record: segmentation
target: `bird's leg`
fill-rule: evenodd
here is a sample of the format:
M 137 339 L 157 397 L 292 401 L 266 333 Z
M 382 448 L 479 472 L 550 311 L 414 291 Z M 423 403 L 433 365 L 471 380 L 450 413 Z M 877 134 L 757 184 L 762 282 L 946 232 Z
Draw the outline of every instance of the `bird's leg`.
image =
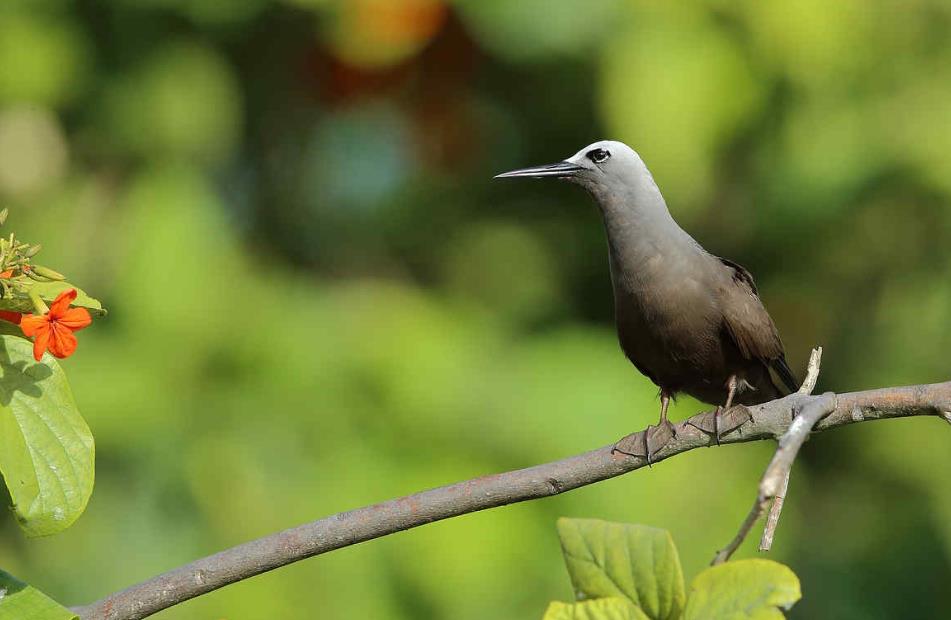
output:
M 724 409 L 725 410 L 729 409 L 732 405 L 733 400 L 736 392 L 737 386 L 737 380 L 736 375 L 731 375 L 727 382 L 728 394 Z
M 725 405 L 722 407 L 717 407 L 714 414 L 714 432 L 717 445 L 720 445 L 720 424 L 721 412 L 730 409 L 737 389 L 737 380 L 736 375 L 731 375 L 727 381 L 728 394 Z
M 670 395 L 664 390 L 662 390 L 660 396 L 661 403 L 661 407 L 660 424 L 670 424 L 667 415 L 670 399 Z
M 653 455 L 669 443 L 672 437 L 676 435 L 675 429 L 668 419 L 667 414 L 671 398 L 671 394 L 662 388 L 660 393 L 661 407 L 660 419 L 657 425 L 653 427 L 649 427 L 645 437 L 646 449 L 646 457 L 649 466 L 653 461 Z

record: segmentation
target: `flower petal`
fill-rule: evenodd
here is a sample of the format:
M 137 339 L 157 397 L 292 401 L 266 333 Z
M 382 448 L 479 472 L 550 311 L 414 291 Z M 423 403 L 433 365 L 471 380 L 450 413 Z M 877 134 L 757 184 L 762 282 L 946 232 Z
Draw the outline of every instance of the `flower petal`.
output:
M 92 321 L 90 313 L 84 308 L 71 308 L 64 312 L 63 315 L 56 319 L 57 323 L 66 327 L 73 331 L 77 331 L 90 325 Z
M 49 349 L 57 358 L 64 358 L 73 354 L 77 347 L 77 340 L 70 329 L 55 322 L 51 323 L 51 339 L 49 345 Z
M 69 306 L 76 298 L 78 294 L 76 289 L 69 289 L 59 294 L 50 306 L 50 310 L 48 314 L 51 318 L 57 318 L 65 313 L 69 307 Z
M 52 329 L 42 329 L 37 331 L 33 351 L 35 360 L 40 361 L 50 342 L 51 333 Z
M 20 323 L 20 326 L 25 336 L 30 337 L 36 335 L 41 331 L 49 328 L 49 321 L 46 315 L 41 315 L 27 314 L 22 316 Z

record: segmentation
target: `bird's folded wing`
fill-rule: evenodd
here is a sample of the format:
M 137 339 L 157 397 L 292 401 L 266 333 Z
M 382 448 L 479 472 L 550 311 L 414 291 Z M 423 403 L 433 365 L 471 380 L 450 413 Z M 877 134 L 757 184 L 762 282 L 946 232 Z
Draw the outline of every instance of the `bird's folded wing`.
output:
M 720 302 L 726 328 L 744 358 L 755 360 L 759 360 L 767 364 L 783 356 L 783 347 L 777 329 L 758 296 L 756 286 L 750 273 L 737 263 L 721 258 L 722 263 L 733 271 L 732 283 L 722 291 Z
M 751 274 L 742 266 L 727 259 L 719 258 L 721 262 L 732 271 L 732 281 L 721 294 L 721 305 L 726 329 L 740 352 L 745 358 L 762 362 L 766 367 L 772 369 L 790 392 L 798 390 L 798 382 L 791 371 L 785 359 L 783 346 L 775 325 L 758 296 L 756 286 Z

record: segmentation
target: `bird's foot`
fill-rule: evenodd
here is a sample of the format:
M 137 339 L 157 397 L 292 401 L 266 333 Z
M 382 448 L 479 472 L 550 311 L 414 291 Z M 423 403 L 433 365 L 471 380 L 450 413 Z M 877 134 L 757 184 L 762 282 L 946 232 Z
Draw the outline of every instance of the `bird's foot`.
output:
M 649 426 L 646 430 L 628 435 L 617 442 L 612 449 L 612 453 L 618 453 L 634 457 L 645 458 L 649 467 L 653 464 L 656 456 L 676 435 L 675 426 L 668 421 L 662 420 L 657 426 Z
M 676 437 L 676 431 L 674 425 L 667 420 L 663 420 L 655 426 L 649 426 L 645 433 L 645 453 L 647 462 L 649 466 L 653 464 L 655 455 L 660 451 Z
M 722 437 L 732 432 L 753 418 L 745 405 L 735 405 L 727 409 L 718 406 L 715 411 L 708 411 L 693 417 L 686 423 L 714 437 L 718 446 Z

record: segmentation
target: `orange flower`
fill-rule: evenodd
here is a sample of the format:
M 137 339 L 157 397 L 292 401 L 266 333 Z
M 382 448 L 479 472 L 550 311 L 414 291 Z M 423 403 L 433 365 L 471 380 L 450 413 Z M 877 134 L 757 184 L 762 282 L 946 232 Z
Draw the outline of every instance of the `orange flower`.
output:
M 39 362 L 47 348 L 55 357 L 64 358 L 72 354 L 77 346 L 77 340 L 73 333 L 88 326 L 91 322 L 91 316 L 85 308 L 69 308 L 70 304 L 77 296 L 76 289 L 70 289 L 60 294 L 52 303 L 48 312 L 41 315 L 25 314 L 19 323 L 23 332 L 27 337 L 34 337 L 34 358 Z
M 13 273 L 13 271 L 8 269 L 2 272 L 0 272 L 0 279 L 8 279 L 12 277 Z

